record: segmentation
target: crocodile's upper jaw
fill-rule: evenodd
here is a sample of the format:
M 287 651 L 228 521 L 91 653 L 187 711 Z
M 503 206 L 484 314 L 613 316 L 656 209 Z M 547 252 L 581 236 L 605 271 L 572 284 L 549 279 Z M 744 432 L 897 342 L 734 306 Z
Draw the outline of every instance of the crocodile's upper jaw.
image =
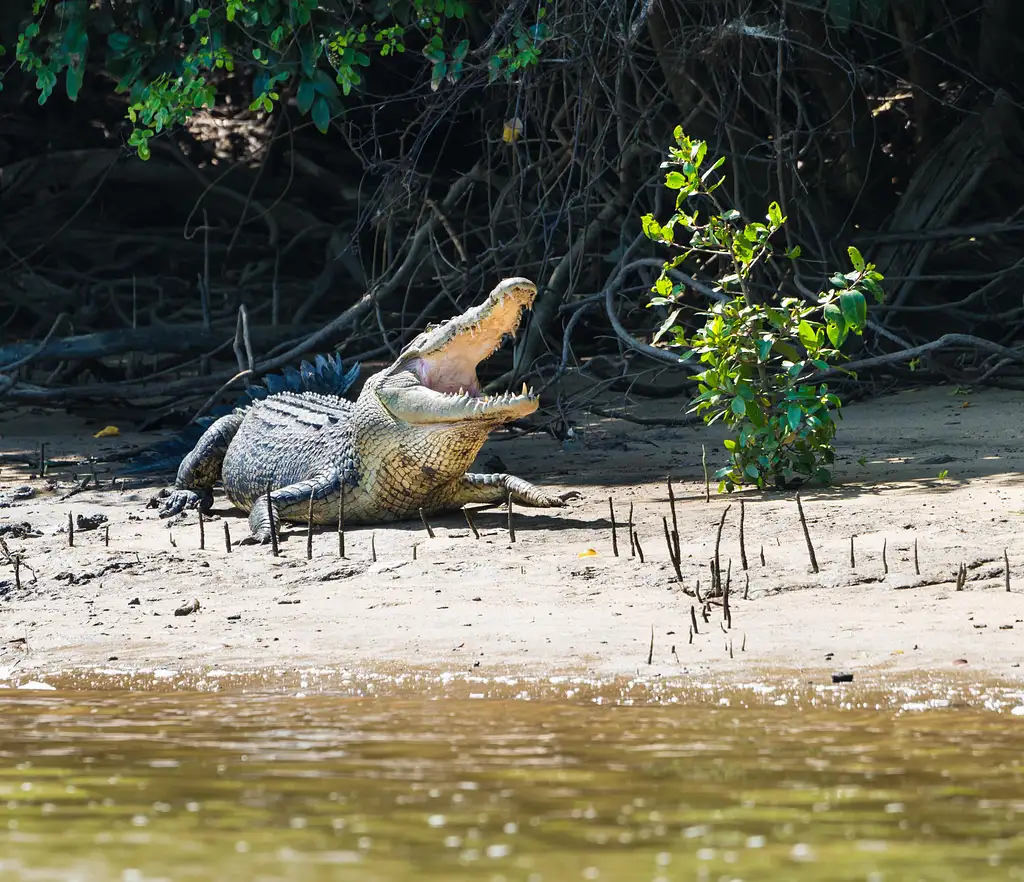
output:
M 502 281 L 494 288 L 485 302 L 421 334 L 405 348 L 394 364 L 386 370 L 376 391 L 381 403 L 397 418 L 413 424 L 477 421 L 499 424 L 525 416 L 537 410 L 538 398 L 524 387 L 521 393 L 490 397 L 482 396 L 476 367 L 498 348 L 506 335 L 514 335 L 520 323 L 522 312 L 530 307 L 536 295 L 536 285 L 525 278 L 510 278 Z

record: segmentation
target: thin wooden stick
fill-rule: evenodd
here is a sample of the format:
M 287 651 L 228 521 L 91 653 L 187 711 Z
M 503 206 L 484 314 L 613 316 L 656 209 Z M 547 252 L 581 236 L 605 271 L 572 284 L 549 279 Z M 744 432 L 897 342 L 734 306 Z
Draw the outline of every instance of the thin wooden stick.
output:
M 854 542 L 856 534 L 851 534 L 850 541 L 850 568 L 856 568 Z
M 649 652 L 647 662 L 648 665 L 651 665 L 653 661 L 654 639 L 654 628 L 652 624 L 651 631 L 651 636 L 650 641 Z
M 1006 593 L 1011 593 L 1010 573 L 1010 569 L 1007 550 L 1004 548 L 1005 579 L 1005 589 Z
M 723 602 L 723 617 L 727 628 L 731 629 L 732 625 L 731 611 L 729 602 L 730 590 L 730 579 L 728 575 L 723 590 L 722 594 Z M 729 564 L 731 572 L 731 559 Z
M 105 525 L 104 538 L 104 543 L 105 547 L 109 547 L 109 524 Z
M 279 548 L 273 507 L 271 497 L 272 484 L 268 484 L 266 495 L 266 504 L 269 522 L 269 527 L 271 539 L 272 553 L 274 557 L 279 556 Z
M 645 563 L 645 559 L 643 550 L 640 541 L 638 534 L 634 533 L 633 538 L 637 553 L 641 564 Z
M 346 557 L 345 540 L 345 532 L 344 509 L 345 502 L 344 491 L 344 486 L 339 493 L 337 530 L 338 536 L 338 550 L 339 558 L 343 559 Z
M 713 594 L 717 596 L 721 595 L 723 591 L 720 569 L 720 548 L 721 538 L 725 520 L 728 512 L 731 507 L 730 503 L 723 511 L 720 520 L 717 531 L 715 546 L 714 561 L 714 575 Z
M 197 509 L 198 513 L 199 534 L 200 538 L 199 545 L 199 550 L 205 550 L 205 531 L 204 516 L 201 508 Z
M 887 560 L 887 537 L 883 541 L 882 557 L 883 569 L 883 574 L 887 575 L 889 571 Z
M 918 553 L 918 541 L 915 536 L 914 547 L 914 558 L 915 574 L 920 576 L 920 571 Z
M 307 560 L 312 560 L 313 554 L 313 512 L 314 490 L 311 488 L 309 498 L 307 516 L 307 531 L 306 554 Z
M 668 476 L 667 482 L 669 499 L 672 518 L 672 534 L 673 540 L 674 560 L 678 562 L 680 559 L 680 553 L 678 537 L 678 525 L 675 498 L 671 480 L 671 476 Z
M 513 521 L 513 499 L 511 491 L 507 494 L 507 528 L 508 530 L 510 543 L 515 543 L 516 539 Z
M 433 530 L 428 522 L 423 508 L 419 507 L 419 516 L 429 538 L 431 539 L 435 538 Z
M 223 524 L 225 545 L 226 553 L 232 553 L 232 545 L 229 526 L 228 522 L 224 520 Z
M 799 515 L 804 534 L 812 569 L 815 574 L 819 573 L 819 568 L 803 509 L 799 491 L 796 494 L 796 502 L 798 507 Z
M 377 562 L 377 556 L 375 548 L 375 533 L 371 533 L 371 562 Z
M 691 627 L 694 634 L 699 634 L 699 630 L 697 624 L 697 620 L 696 615 L 695 608 L 691 603 L 691 610 L 690 608 L 691 618 Z
M 665 539 L 672 564 L 674 568 L 677 581 L 682 582 L 682 579 L 680 563 L 675 556 L 672 540 L 668 525 L 667 517 L 663 515 L 663 523 Z
M 480 534 L 471 515 L 469 508 L 463 507 L 463 511 L 466 521 L 474 535 L 475 539 L 480 540 Z
M 73 548 L 74 544 L 74 524 L 71 510 L 68 513 L 68 546 Z
M 744 527 L 745 519 L 745 504 L 743 498 L 740 501 L 740 514 L 739 537 L 741 564 L 743 570 L 746 571 L 748 568 L 748 563 L 745 545 L 745 531 Z
M 618 558 L 619 554 L 617 536 L 617 526 L 615 516 L 613 497 L 609 496 L 608 499 L 611 519 L 612 541 L 613 556 Z
M 636 557 L 636 545 L 634 533 L 634 527 L 633 514 L 634 506 L 631 500 L 629 510 L 628 524 L 630 547 L 630 557 Z

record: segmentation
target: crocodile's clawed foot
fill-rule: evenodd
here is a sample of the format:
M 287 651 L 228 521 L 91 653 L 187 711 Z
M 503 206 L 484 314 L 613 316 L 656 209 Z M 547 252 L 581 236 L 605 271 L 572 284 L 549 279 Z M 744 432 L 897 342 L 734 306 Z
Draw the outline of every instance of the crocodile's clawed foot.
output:
M 160 494 L 165 499 L 159 513 L 159 518 L 168 518 L 179 514 L 186 509 L 193 509 L 198 508 L 205 513 L 209 512 L 212 507 L 213 499 L 212 493 L 208 491 L 197 492 L 192 490 L 182 489 L 176 489 L 168 491 L 164 491 Z
M 570 500 L 581 498 L 582 494 L 578 491 L 573 490 L 562 493 L 553 493 L 542 498 L 532 504 L 542 507 L 565 507 Z
M 512 498 L 516 502 L 531 507 L 545 507 L 558 508 L 565 507 L 570 500 L 581 498 L 582 494 L 575 490 L 559 493 L 538 492 L 536 487 L 533 493 L 521 495 L 513 492 Z

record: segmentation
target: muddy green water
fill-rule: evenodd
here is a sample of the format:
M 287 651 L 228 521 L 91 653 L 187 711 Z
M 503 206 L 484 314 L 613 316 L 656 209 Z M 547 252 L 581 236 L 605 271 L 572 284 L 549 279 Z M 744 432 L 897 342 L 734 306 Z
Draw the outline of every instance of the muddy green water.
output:
M 867 691 L 805 683 L 697 688 L 683 683 L 605 685 L 562 679 L 533 681 L 333 679 L 304 675 L 272 686 L 262 680 L 121 681 L 117 689 L 91 678 L 58 680 L 56 690 L 0 689 L 0 881 L 78 880 L 82 882 L 336 880 L 644 880 L 831 880 L 1024 880 L 1024 698 L 1019 690 L 950 685 L 882 687 Z

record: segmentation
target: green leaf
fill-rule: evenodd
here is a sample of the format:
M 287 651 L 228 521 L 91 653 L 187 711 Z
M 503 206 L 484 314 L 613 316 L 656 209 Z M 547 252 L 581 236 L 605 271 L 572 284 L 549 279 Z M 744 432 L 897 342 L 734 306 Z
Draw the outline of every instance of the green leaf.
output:
M 712 173 L 723 165 L 725 161 L 725 156 L 718 158 L 708 170 L 704 172 L 701 178 L 701 183 L 705 182 Z
M 791 404 L 787 409 L 786 416 L 787 421 L 790 431 L 796 431 L 799 427 L 803 413 L 799 405 L 795 404 Z
M 313 86 L 315 91 L 319 94 L 329 98 L 336 98 L 340 95 L 337 83 L 324 71 L 318 69 L 314 75 Z
M 868 278 L 862 279 L 860 284 L 874 297 L 877 303 L 882 303 L 886 297 L 883 288 L 875 280 Z
M 661 276 L 655 281 L 654 290 L 661 296 L 667 298 L 671 297 L 673 292 L 673 285 L 670 279 L 665 276 Z
M 812 350 L 817 348 L 817 336 L 814 328 L 804 319 L 798 326 L 798 338 L 805 349 Z
M 107 43 L 109 47 L 116 56 L 124 54 L 132 44 L 133 40 L 131 36 L 123 32 L 115 31 L 107 35 Z
M 826 332 L 834 347 L 840 348 L 848 335 L 849 329 L 844 319 L 841 318 L 837 321 L 828 323 L 826 327 Z
M 431 88 L 434 92 L 438 89 L 447 72 L 447 64 L 443 61 L 437 61 L 432 65 L 431 74 Z
M 863 272 L 866 265 L 864 259 L 858 249 L 852 245 L 847 248 L 853 268 L 859 272 Z
M 296 96 L 296 105 L 301 115 L 305 116 L 309 113 L 316 96 L 316 91 L 313 83 L 309 80 L 303 80 L 299 85 Z
M 777 202 L 773 201 L 768 208 L 768 213 L 767 217 L 772 225 L 777 228 L 782 226 L 783 220 L 781 209 Z
M 657 220 L 652 215 L 648 214 L 641 217 L 643 233 L 647 238 L 657 239 L 660 235 L 661 227 Z
M 66 72 L 65 79 L 66 90 L 68 98 L 72 101 L 76 101 L 83 81 L 84 71 L 84 64 L 79 64 L 74 66 L 69 66 Z
M 312 119 L 316 127 L 322 134 L 326 134 L 329 128 L 331 112 L 327 99 L 322 96 L 317 97 L 312 106 Z
M 677 171 L 671 171 L 666 177 L 665 186 L 670 189 L 679 190 L 686 184 L 686 179 L 683 174 Z
M 851 329 L 857 332 L 864 328 L 867 320 L 867 307 L 866 300 L 859 291 L 846 291 L 840 295 L 839 300 L 842 313 L 846 325 Z

